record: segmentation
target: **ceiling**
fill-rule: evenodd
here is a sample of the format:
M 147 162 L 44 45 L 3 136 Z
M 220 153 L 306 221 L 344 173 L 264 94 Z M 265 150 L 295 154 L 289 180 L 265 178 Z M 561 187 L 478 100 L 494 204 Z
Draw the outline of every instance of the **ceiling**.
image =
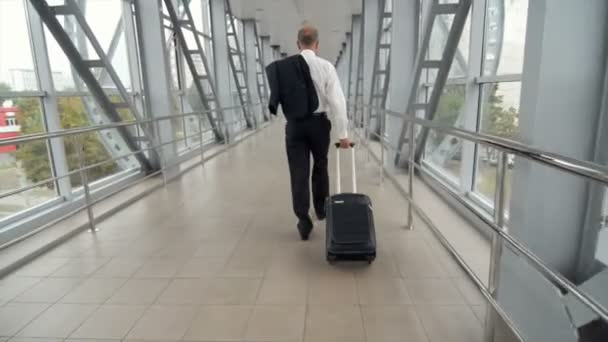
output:
M 297 49 L 296 43 L 298 30 L 302 23 L 307 22 L 318 28 L 320 39 L 320 56 L 334 62 L 341 48 L 341 44 L 346 38 L 345 34 L 351 30 L 351 22 L 352 14 L 361 13 L 361 0 L 230 0 L 233 12 L 238 18 L 245 19 L 255 18 L 258 23 L 258 30 L 260 35 L 270 35 L 272 44 L 280 45 L 281 51 L 290 54 L 296 53 Z

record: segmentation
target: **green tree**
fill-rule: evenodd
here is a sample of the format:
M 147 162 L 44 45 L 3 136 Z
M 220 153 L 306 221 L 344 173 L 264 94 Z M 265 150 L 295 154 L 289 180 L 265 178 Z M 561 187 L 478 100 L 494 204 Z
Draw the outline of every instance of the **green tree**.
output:
M 51 178 L 51 170 L 46 141 L 36 141 L 19 145 L 15 156 L 25 171 L 27 178 L 32 182 L 38 182 Z M 69 170 L 79 169 L 79 162 L 76 148 L 78 144 L 82 144 L 84 148 L 84 156 L 85 164 L 89 165 L 108 160 L 111 157 L 99 140 L 97 133 L 90 133 L 85 135 L 66 137 L 64 141 Z M 44 132 L 44 124 L 40 110 L 40 105 L 38 99 L 26 98 L 16 100 L 16 105 L 19 109 L 18 121 L 21 125 L 22 134 L 31 134 Z M 80 98 L 74 97 L 65 97 L 58 100 L 58 106 L 62 128 L 66 129 L 89 126 L 89 121 L 84 111 Z M 118 165 L 114 162 L 108 162 L 88 171 L 89 181 L 97 180 L 118 171 Z M 81 180 L 79 175 L 75 174 L 70 177 L 73 186 L 81 186 Z M 47 183 L 48 188 L 53 188 L 54 183 Z
M 497 94 L 498 88 L 498 84 L 493 84 L 484 107 L 484 114 L 481 123 L 481 132 L 492 135 L 509 139 L 517 139 L 519 132 L 518 118 L 520 113 L 513 107 L 505 108 L 504 103 L 503 96 Z M 497 151 L 489 146 L 484 146 L 487 158 L 495 160 Z
M 443 93 L 439 101 L 434 119 L 437 122 L 447 126 L 455 126 L 457 120 L 463 109 L 465 97 L 465 91 L 463 85 L 447 85 L 444 89 Z M 444 139 L 446 135 L 443 132 L 435 131 L 432 135 L 432 142 L 433 146 L 438 146 Z

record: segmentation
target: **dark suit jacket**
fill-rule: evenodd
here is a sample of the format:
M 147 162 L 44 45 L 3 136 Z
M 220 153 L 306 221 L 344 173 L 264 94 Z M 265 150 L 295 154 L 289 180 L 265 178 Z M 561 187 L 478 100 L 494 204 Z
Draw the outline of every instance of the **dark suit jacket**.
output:
M 276 115 L 279 103 L 287 120 L 296 120 L 303 119 L 312 114 L 319 107 L 319 102 L 310 73 L 309 67 L 304 58 L 300 54 L 275 61 L 266 67 L 266 72 L 268 79 L 271 93 L 268 106 L 271 113 Z

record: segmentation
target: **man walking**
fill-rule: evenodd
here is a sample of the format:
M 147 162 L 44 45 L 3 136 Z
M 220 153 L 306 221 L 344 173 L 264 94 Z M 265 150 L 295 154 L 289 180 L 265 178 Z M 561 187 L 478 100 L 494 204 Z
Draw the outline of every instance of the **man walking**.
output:
M 293 210 L 298 219 L 297 227 L 303 240 L 307 240 L 314 225 L 309 215 L 310 201 L 310 154 L 313 158 L 312 179 L 313 204 L 318 219 L 325 219 L 325 200 L 329 193 L 328 153 L 331 140 L 330 133 L 333 123 L 342 148 L 348 148 L 350 144 L 347 132 L 346 102 L 335 67 L 329 62 L 316 55 L 319 49 L 318 32 L 313 26 L 305 26 L 299 30 L 297 44 L 300 54 L 273 62 L 266 69 L 271 91 L 269 102 L 269 111 L 276 116 L 279 103 L 287 120 L 286 131 L 286 148 L 290 172 Z

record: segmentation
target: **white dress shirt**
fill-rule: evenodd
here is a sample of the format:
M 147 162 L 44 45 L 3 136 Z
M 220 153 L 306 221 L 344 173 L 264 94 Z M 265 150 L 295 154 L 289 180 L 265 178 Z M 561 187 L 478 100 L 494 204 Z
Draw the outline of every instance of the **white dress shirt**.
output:
M 348 121 L 346 110 L 346 102 L 335 67 L 328 61 L 317 56 L 314 51 L 307 49 L 300 51 L 309 67 L 312 80 L 314 84 L 319 101 L 319 107 L 313 112 L 326 112 L 333 124 L 338 138 L 343 139 L 348 137 L 347 127 Z

